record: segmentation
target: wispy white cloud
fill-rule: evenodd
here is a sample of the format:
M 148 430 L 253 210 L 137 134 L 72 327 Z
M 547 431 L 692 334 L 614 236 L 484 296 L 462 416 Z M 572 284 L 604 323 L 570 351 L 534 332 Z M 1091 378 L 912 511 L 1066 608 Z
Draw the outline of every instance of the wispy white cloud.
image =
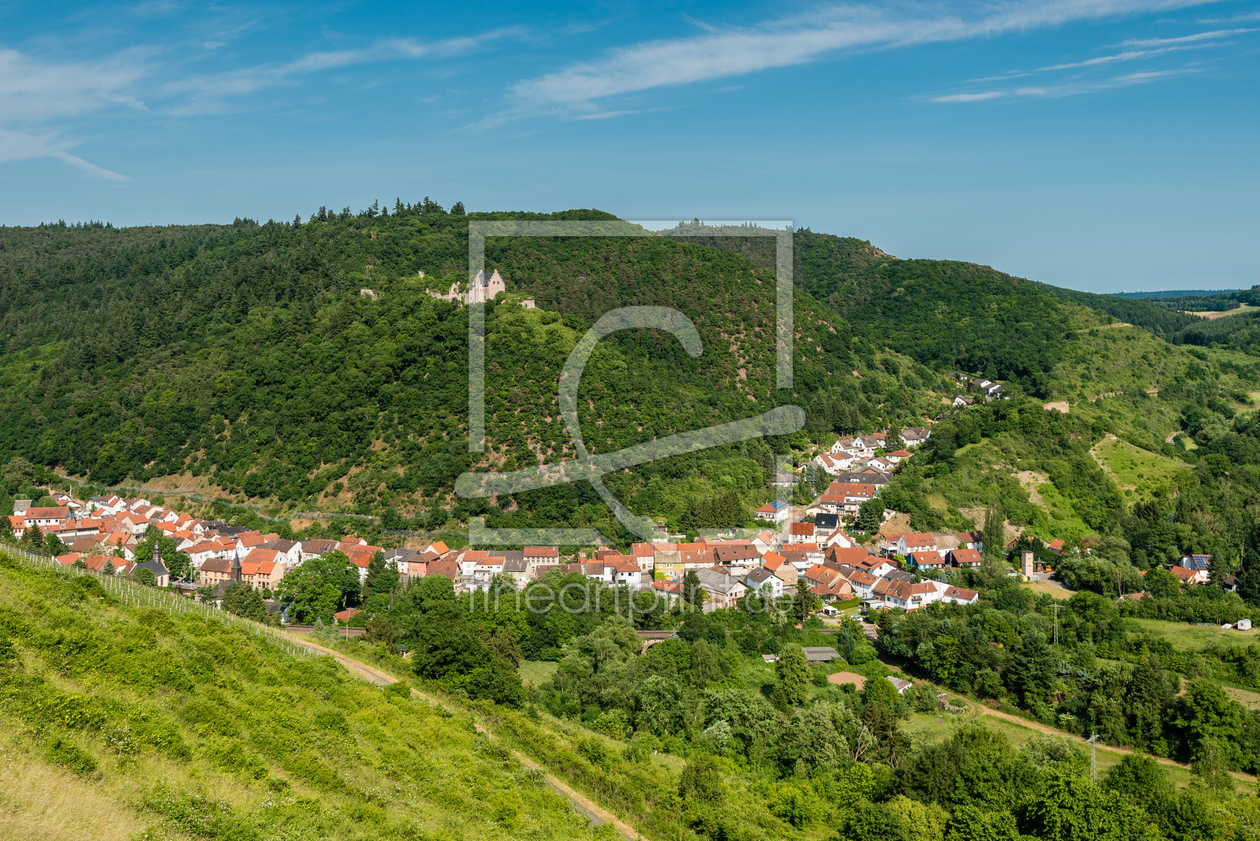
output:
M 165 81 L 160 77 L 173 74 L 171 66 L 159 51 L 134 49 L 105 59 L 53 64 L 12 49 L 0 48 L 0 163 L 46 158 L 58 159 L 94 176 L 114 180 L 126 180 L 126 176 L 98 166 L 68 151 L 78 144 L 66 136 L 91 115 L 105 109 L 122 107 L 145 111 L 152 109 L 167 115 L 205 114 L 221 110 L 227 98 L 303 81 L 313 75 L 360 65 L 454 56 L 470 52 L 490 41 L 515 35 L 520 29 L 499 29 L 472 37 L 423 42 L 409 38 L 386 38 L 359 49 L 312 52 L 286 62 Z M 178 3 L 156 0 L 130 9 L 133 14 L 147 16 L 175 11 Z M 209 50 L 253 25 L 245 23 L 205 43 Z
M 70 142 L 58 140 L 54 134 L 36 135 L 26 133 L 0 129 L 0 163 L 45 158 L 52 158 L 60 160 L 93 176 L 116 181 L 129 181 L 126 176 L 98 166 L 80 157 L 71 154 L 66 150 L 74 145 Z
M 491 41 L 518 35 L 522 30 L 514 27 L 495 30 L 480 35 L 429 42 L 422 42 L 409 38 L 381 39 L 364 48 L 348 50 L 313 52 L 286 63 L 259 65 L 217 74 L 202 74 L 171 82 L 162 87 L 162 96 L 180 101 L 169 110 L 178 115 L 215 112 L 222 109 L 227 98 L 248 94 L 265 89 L 295 84 L 313 74 L 355 66 L 404 60 L 449 57 L 469 53 Z
M 1198 20 L 1198 23 L 1206 25 L 1233 24 L 1260 21 L 1260 10 L 1259 10 L 1239 14 L 1225 18 L 1202 18 Z
M 975 78 L 966 81 L 970 83 L 974 83 L 1000 81 L 1005 81 L 1010 79 L 1030 76 L 1033 73 L 1026 71 L 1010 71 L 1001 74 Z
M 56 118 L 82 115 L 111 105 L 122 104 L 132 107 L 142 107 L 142 103 L 128 91 L 134 84 L 152 72 L 148 54 L 137 49 L 103 61 L 54 64 L 40 62 L 11 49 L 0 49 L 0 121 L 8 125 L 41 122 Z
M 573 115 L 572 119 L 588 121 L 591 120 L 602 120 L 625 116 L 656 112 L 666 110 L 675 110 L 671 107 L 659 107 L 657 108 L 632 109 L 613 111 L 601 111 L 590 113 Z
M 1235 29 L 1217 30 L 1170 38 L 1132 39 L 1121 42 L 1113 46 L 1122 47 L 1158 47 L 1168 45 L 1183 44 L 1213 40 L 1219 40 L 1240 34 L 1255 32 L 1256 28 L 1233 28 Z
M 1198 5 L 1201 0 L 1025 0 L 978 6 L 979 11 L 929 14 L 921 4 L 880 8 L 868 5 L 829 5 L 804 14 L 737 29 L 726 29 L 685 38 L 651 41 L 613 50 L 598 60 L 577 63 L 553 73 L 518 82 L 509 89 L 515 108 L 498 119 L 564 110 L 597 112 L 597 102 L 612 96 L 712 80 L 812 62 L 843 50 L 884 48 L 992 36 L 1010 32 L 1054 26 L 1073 21 L 1106 18 Z
M 1124 62 L 1155 57 L 1169 53 L 1193 49 L 1201 49 L 1220 45 L 1197 43 L 1162 47 L 1157 49 L 1131 50 L 1120 53 L 1112 54 L 1079 61 L 1059 64 L 1038 68 L 1036 72 L 1046 72 L 1095 67 L 1120 62 Z
M 1088 71 L 1114 64 L 1155 58 L 1174 52 L 1220 48 L 1235 42 L 1225 39 L 1260 30 L 1242 28 L 1197 33 L 1185 36 L 1153 39 L 1130 39 L 1112 47 L 1132 47 L 1121 52 L 1075 61 L 1043 66 L 1031 71 L 1012 71 L 1007 74 L 968 80 L 970 84 L 986 82 L 1000 82 L 1033 75 L 1071 70 Z M 1001 98 L 1068 96 L 1136 84 L 1195 71 L 1189 68 L 1168 70 L 1155 70 L 1118 76 L 1103 80 L 1083 81 L 1079 79 L 1040 86 L 1030 85 L 1000 89 L 964 92 L 934 97 L 930 101 L 949 103 L 977 102 Z
M 1001 99 L 1032 98 L 1059 98 L 1139 85 L 1197 72 L 1194 68 L 1180 68 L 1169 70 L 1146 71 L 1122 75 L 1096 81 L 1078 81 L 1038 86 L 1022 86 L 1005 89 L 994 89 L 985 91 L 945 95 L 934 97 L 930 101 L 940 103 L 968 103 Z

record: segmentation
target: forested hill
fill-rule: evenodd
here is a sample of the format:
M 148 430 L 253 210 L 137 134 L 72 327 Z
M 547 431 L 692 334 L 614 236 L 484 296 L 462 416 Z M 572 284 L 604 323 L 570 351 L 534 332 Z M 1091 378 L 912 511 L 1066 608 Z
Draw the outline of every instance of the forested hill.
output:
M 1119 320 L 1142 328 L 1167 341 L 1174 341 L 1178 333 L 1203 321 L 1200 317 L 1172 310 L 1150 301 L 1102 294 L 1090 293 L 1042 284 L 1036 285 L 1054 295 L 1080 305 L 1103 311 Z
M 481 513 L 500 525 L 608 525 L 612 517 L 589 489 L 567 487 L 489 502 L 455 498 L 452 481 L 467 468 L 517 469 L 573 454 L 556 400 L 560 371 L 578 339 L 605 310 L 631 303 L 682 308 L 697 326 L 705 352 L 692 359 L 675 339 L 659 331 L 627 331 L 601 342 L 582 378 L 579 403 L 584 437 L 593 452 L 607 452 L 673 433 L 752 416 L 785 402 L 807 408 L 807 430 L 790 441 L 756 442 L 648 465 L 609 478 L 610 487 L 635 510 L 679 523 L 699 501 L 734 526 L 767 495 L 772 448 L 801 447 L 831 434 L 917 424 L 940 413 L 953 394 L 943 375 L 955 368 L 1008 381 L 1008 393 L 1089 403 L 1103 395 L 1165 391 L 1159 411 L 1133 403 L 1099 413 L 1100 430 L 1138 432 L 1160 447 L 1186 401 L 1207 398 L 1178 386 L 1190 373 L 1236 391 L 1217 369 L 1155 340 L 1104 329 L 1109 316 L 1063 300 L 1037 284 L 970 263 L 898 259 L 863 241 L 797 230 L 794 237 L 796 291 L 793 389 L 780 391 L 775 382 L 773 239 L 719 237 L 701 225 L 624 238 L 490 238 L 485 267 L 501 270 L 509 293 L 487 306 L 486 453 L 471 457 L 467 448 L 468 308 L 431 296 L 466 280 L 469 219 L 615 219 L 602 211 L 468 214 L 427 201 L 353 213 L 319 210 L 306 221 L 118 229 L 103 225 L 0 228 L 0 464 L 16 456 L 106 485 L 159 480 L 273 502 L 283 509 L 419 515 L 425 527 Z M 529 295 L 539 309 L 519 305 Z
M 351 507 L 367 513 L 429 511 L 435 523 L 476 512 L 509 518 L 509 512 L 452 498 L 453 479 L 475 464 L 510 469 L 559 458 L 573 447 L 555 408 L 559 373 L 570 350 L 604 307 L 621 303 L 658 303 L 685 307 L 698 327 L 706 353 L 693 360 L 663 333 L 629 333 L 603 342 L 582 378 L 583 431 L 592 449 L 600 451 L 763 412 L 782 401 L 808 406 L 814 433 L 849 431 L 913 418 L 940 405 L 931 370 L 873 344 L 852 341 L 845 321 L 803 297 L 797 307 L 795 390 L 775 390 L 773 326 L 774 278 L 747 260 L 702 246 L 659 239 L 489 241 L 486 265 L 504 270 L 510 294 L 487 307 L 487 454 L 476 461 L 467 448 L 467 308 L 428 295 L 466 279 L 468 218 L 609 219 L 597 210 L 553 214 L 465 214 L 427 202 L 386 211 L 317 213 L 307 222 L 127 229 L 100 226 L 0 229 L 0 330 L 6 352 L 0 370 L 0 461 L 19 456 L 107 485 L 179 475 L 178 486 L 200 485 L 297 507 Z M 674 516 L 682 503 L 667 488 L 686 487 L 680 498 L 734 494 L 737 511 L 764 493 L 772 458 L 763 442 L 680 460 L 621 478 L 639 509 Z M 567 490 L 503 505 L 518 517 L 577 517 L 586 500 Z M 525 292 L 538 298 L 540 310 L 518 306 Z M 652 470 L 670 470 L 654 484 Z

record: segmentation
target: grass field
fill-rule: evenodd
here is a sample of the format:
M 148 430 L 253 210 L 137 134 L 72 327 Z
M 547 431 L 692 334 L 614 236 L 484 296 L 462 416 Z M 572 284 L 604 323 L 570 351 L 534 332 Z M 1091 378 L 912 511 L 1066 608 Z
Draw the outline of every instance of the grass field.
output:
M 1260 709 L 1260 693 L 1253 691 L 1230 686 L 1223 686 L 1226 692 L 1231 698 L 1249 709 Z
M 0 786 L 0 839 L 192 839 L 248 841 L 265 838 L 320 838 L 355 841 L 383 838 L 590 838 L 589 822 L 503 749 L 475 733 L 468 724 L 408 695 L 404 683 L 388 691 L 355 679 L 329 657 L 297 657 L 256 634 L 213 617 L 123 606 L 90 577 L 68 579 L 23 568 L 0 556 Z
M 1260 309 L 1255 306 L 1243 303 L 1233 309 L 1222 311 L 1187 311 L 1191 314 L 1210 319 L 1225 317 L 1242 314 Z
M 1106 438 L 1090 450 L 1096 461 L 1112 478 L 1130 501 L 1148 497 L 1156 490 L 1169 488 L 1181 477 L 1190 473 L 1189 467 L 1183 462 L 1141 449 L 1125 441 L 1112 438 Z
M 1241 631 L 1210 626 L 1201 626 L 1169 621 L 1133 618 L 1129 620 L 1140 630 L 1167 640 L 1177 649 L 1199 651 L 1215 646 L 1246 646 L 1260 641 L 1260 630 Z
M 973 724 L 979 724 L 1006 737 L 1015 747 L 1020 747 L 1039 731 L 1008 720 L 980 714 L 974 711 L 975 702 L 968 700 L 967 704 L 973 711 L 963 714 L 913 713 L 909 721 L 903 723 L 903 730 L 910 735 L 916 744 L 927 744 L 946 739 L 961 727 Z M 1098 775 L 1100 779 L 1114 766 L 1123 759 L 1123 753 L 1100 746 L 1096 752 Z M 1171 780 L 1179 789 L 1190 786 L 1192 776 L 1187 769 L 1170 766 L 1160 766 L 1168 773 Z M 1075 748 L 1088 759 L 1089 749 L 1078 743 Z
M 558 668 L 558 663 L 551 661 L 522 661 L 519 670 L 522 680 L 527 687 L 537 687 L 549 680 Z
M 1069 599 L 1074 595 L 1074 591 L 1069 590 L 1060 585 L 1059 582 L 1034 580 L 1032 581 L 1021 581 L 1020 586 L 1031 590 L 1037 594 L 1046 594 L 1051 596 L 1056 599 L 1063 600 Z

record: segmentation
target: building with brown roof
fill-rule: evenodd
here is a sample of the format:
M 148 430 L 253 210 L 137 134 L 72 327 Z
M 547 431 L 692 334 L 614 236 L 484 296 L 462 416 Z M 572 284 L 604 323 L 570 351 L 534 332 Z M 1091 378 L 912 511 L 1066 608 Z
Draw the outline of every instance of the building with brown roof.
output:
M 972 549 L 953 549 L 949 554 L 952 565 L 959 568 L 980 568 L 982 561 L 982 556 L 979 551 Z

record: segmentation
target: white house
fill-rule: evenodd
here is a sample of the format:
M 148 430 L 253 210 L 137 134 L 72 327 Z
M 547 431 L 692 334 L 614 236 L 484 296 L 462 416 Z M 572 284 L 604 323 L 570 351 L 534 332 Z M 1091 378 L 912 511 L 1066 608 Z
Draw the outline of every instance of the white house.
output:
M 918 609 L 941 599 L 941 594 L 932 582 L 912 583 L 898 580 L 890 582 L 884 595 L 884 602 L 889 607 L 901 608 L 908 611 Z
M 902 430 L 901 435 L 901 439 L 904 445 L 908 447 L 922 445 L 930 436 L 930 430 L 926 428 L 909 427 Z
M 755 514 L 757 519 L 771 522 L 780 523 L 786 521 L 790 515 L 790 506 L 785 502 L 777 499 L 756 509 Z
M 949 586 L 941 593 L 941 601 L 948 603 L 953 603 L 967 605 L 975 604 L 978 600 L 980 594 L 976 591 L 953 586 Z
M 744 583 L 749 590 L 762 594 L 767 594 L 776 599 L 782 596 L 784 591 L 783 581 L 770 570 L 763 568 L 758 568 L 747 573 L 744 578 Z
M 763 530 L 751 541 L 759 554 L 764 555 L 773 549 L 776 541 L 775 536 L 770 530 Z

